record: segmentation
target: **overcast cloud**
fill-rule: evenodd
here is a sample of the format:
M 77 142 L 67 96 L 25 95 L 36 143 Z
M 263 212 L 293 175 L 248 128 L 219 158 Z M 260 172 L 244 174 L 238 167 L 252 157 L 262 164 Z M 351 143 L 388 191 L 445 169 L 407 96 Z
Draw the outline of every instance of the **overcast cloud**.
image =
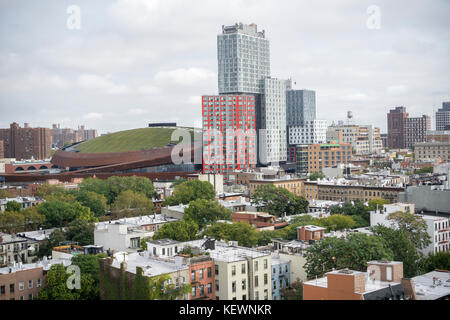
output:
M 352 110 L 357 123 L 375 125 L 386 131 L 386 114 L 393 106 L 404 105 L 412 116 L 427 114 L 434 117 L 433 111 L 440 107 L 443 101 L 450 101 L 450 0 L 371 1 L 359 0 L 334 1 L 264 0 L 119 0 L 115 1 L 91 0 L 52 1 L 2 0 L 0 6 L 0 127 L 8 127 L 12 121 L 48 127 L 57 122 L 63 127 L 75 127 L 81 123 L 102 133 L 147 126 L 148 122 L 171 121 L 183 125 L 199 125 L 201 119 L 200 96 L 204 94 L 217 94 L 217 66 L 216 37 L 221 31 L 221 26 L 237 22 L 256 23 L 270 41 L 271 75 L 277 78 L 293 78 L 298 89 L 304 88 L 316 90 L 318 118 L 330 121 L 345 120 L 346 110 Z M 81 10 L 81 30 L 67 29 L 68 5 L 77 5 Z M 381 10 L 380 29 L 369 29 L 367 7 L 377 5 Z

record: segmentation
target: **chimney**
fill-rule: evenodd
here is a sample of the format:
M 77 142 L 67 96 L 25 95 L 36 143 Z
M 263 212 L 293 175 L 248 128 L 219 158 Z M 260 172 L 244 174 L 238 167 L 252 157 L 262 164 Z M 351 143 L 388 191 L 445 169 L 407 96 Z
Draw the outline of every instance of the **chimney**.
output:
M 415 285 L 413 280 L 408 278 L 402 278 L 401 280 L 401 284 L 403 288 L 403 290 L 405 294 L 405 298 L 411 300 L 417 300 L 417 297 L 415 289 Z

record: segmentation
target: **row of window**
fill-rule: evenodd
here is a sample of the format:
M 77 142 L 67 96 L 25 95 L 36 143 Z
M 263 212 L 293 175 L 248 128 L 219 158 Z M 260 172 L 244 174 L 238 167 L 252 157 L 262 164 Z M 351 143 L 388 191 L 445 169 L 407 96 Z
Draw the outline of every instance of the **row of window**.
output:
M 25 288 L 25 284 L 23 281 L 18 283 L 19 291 L 23 291 Z M 9 291 L 10 293 L 14 293 L 15 291 L 15 284 L 13 283 L 9 285 Z M 0 294 L 6 294 L 6 285 L 1 285 L 0 288 Z M 36 286 L 37 288 L 41 287 L 42 283 L 41 277 L 36 280 Z M 28 280 L 28 289 L 32 289 L 34 284 L 33 281 L 34 280 Z

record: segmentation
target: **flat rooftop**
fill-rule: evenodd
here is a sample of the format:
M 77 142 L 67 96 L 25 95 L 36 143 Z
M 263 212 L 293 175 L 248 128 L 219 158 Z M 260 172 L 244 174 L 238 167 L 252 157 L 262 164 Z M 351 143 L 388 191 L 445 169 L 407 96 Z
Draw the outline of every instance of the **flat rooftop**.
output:
M 189 269 L 188 265 L 178 265 L 173 262 L 164 261 L 149 257 L 149 258 L 142 256 L 138 253 L 131 253 L 119 252 L 114 255 L 114 259 L 112 263 L 112 266 L 120 269 L 120 265 L 123 260 L 123 256 L 125 253 L 127 267 L 127 271 L 131 273 L 136 274 L 136 267 L 141 267 L 143 270 L 145 276 L 154 276 L 169 273 L 185 270 Z
M 442 298 L 446 296 L 450 295 L 450 271 L 440 271 L 437 270 L 412 278 L 413 282 L 414 280 L 416 294 L 418 300 L 434 300 Z M 435 284 L 433 284 L 433 278 L 435 278 Z

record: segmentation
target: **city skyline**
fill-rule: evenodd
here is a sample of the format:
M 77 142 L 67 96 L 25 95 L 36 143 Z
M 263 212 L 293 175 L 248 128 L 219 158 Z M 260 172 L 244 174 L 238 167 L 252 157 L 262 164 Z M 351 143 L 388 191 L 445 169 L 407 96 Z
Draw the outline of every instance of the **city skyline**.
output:
M 441 71 L 450 69 L 448 58 L 450 51 L 449 33 L 445 23 L 450 4 L 435 0 L 424 8 L 419 1 L 377 2 L 380 12 L 380 29 L 371 29 L 367 26 L 369 2 L 352 1 L 345 4 L 261 1 L 232 1 L 228 4 L 216 2 L 118 0 L 93 3 L 79 0 L 81 30 L 67 28 L 69 2 L 43 2 L 39 8 L 20 1 L 2 4 L 0 30 L 3 42 L 0 46 L 0 127 L 7 128 L 11 122 L 29 122 L 32 127 L 50 127 L 54 123 L 60 123 L 62 127 L 75 127 L 81 123 L 98 130 L 98 134 L 146 126 L 148 122 L 173 121 L 186 126 L 201 126 L 201 113 L 198 108 L 203 94 L 217 94 L 217 37 L 223 25 L 256 23 L 270 42 L 271 74 L 281 79 L 293 78 L 295 89 L 307 89 L 316 91 L 317 118 L 332 121 L 344 120 L 348 110 L 353 111 L 355 123 L 375 125 L 387 133 L 386 114 L 395 106 L 405 106 L 411 116 L 429 115 L 434 129 L 434 112 L 442 106 L 442 102 L 450 100 L 449 75 Z

